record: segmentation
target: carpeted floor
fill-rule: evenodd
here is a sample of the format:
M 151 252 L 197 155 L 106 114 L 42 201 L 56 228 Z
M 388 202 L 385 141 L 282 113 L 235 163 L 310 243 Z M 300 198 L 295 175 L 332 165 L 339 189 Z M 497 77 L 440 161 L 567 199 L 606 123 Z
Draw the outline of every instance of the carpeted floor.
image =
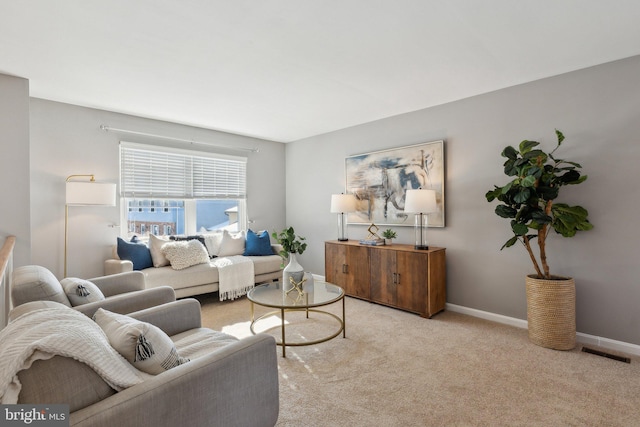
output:
M 286 359 L 278 346 L 278 361 L 280 376 L 280 414 L 277 426 L 547 426 L 640 426 L 640 359 L 632 356 L 630 364 L 582 352 L 580 346 L 568 352 L 550 350 L 528 343 L 527 331 L 451 312 L 442 312 L 431 319 L 347 297 L 346 302 L 347 338 L 340 336 L 328 342 L 306 347 L 288 347 Z M 232 302 L 219 302 L 216 294 L 201 296 L 204 325 L 240 337 L 249 335 L 250 302 L 245 297 Z M 328 316 L 312 315 L 310 319 L 297 315 L 286 318 L 292 322 L 287 339 L 310 340 L 337 327 Z M 278 326 L 279 317 L 264 320 L 265 327 Z M 335 303 L 329 310 L 339 315 L 342 307 Z M 276 336 L 279 327 L 268 331 Z M 257 307 L 258 314 L 269 310 Z

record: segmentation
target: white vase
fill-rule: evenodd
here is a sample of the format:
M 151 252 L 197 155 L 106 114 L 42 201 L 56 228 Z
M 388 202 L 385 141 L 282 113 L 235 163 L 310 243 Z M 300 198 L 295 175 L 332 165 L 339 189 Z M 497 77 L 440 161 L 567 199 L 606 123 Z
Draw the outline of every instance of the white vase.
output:
M 294 282 L 301 282 L 304 276 L 304 269 L 297 261 L 295 253 L 289 253 L 289 260 L 288 264 L 284 267 L 283 272 L 283 290 L 286 291 L 290 290 L 293 287 L 290 282 L 290 277 L 293 277 Z

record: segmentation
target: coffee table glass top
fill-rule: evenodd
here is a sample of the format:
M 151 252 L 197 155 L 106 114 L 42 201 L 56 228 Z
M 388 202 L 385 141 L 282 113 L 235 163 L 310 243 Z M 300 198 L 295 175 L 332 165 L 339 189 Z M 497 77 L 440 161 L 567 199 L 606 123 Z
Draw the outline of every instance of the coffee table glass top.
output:
M 259 285 L 248 292 L 247 296 L 249 300 L 263 306 L 278 308 L 294 308 L 324 306 L 339 300 L 344 297 L 344 290 L 338 286 L 324 282 L 316 281 L 312 284 L 304 284 L 303 288 L 304 294 L 300 295 L 295 289 L 287 294 L 284 292 L 280 281 Z

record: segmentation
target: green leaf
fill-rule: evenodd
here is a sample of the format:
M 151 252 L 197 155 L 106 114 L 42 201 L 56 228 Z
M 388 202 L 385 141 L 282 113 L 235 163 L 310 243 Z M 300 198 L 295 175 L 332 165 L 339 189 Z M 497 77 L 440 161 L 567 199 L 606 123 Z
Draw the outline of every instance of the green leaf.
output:
M 521 180 L 521 186 L 526 187 L 533 187 L 536 181 L 536 180 L 535 176 L 531 175 L 527 175 L 524 179 Z
M 517 211 L 513 208 L 506 205 L 497 205 L 495 209 L 495 213 L 499 216 L 503 218 L 515 218 Z
M 531 194 L 531 192 L 528 188 L 524 188 L 514 196 L 514 201 L 518 203 L 526 203 L 529 198 Z
M 513 160 L 517 159 L 518 154 L 516 150 L 511 146 L 507 146 L 503 151 L 501 154 L 502 156 Z
M 523 156 L 527 153 L 534 147 L 535 147 L 541 144 L 540 143 L 535 141 L 524 140 L 519 144 L 519 149 Z
M 518 236 L 514 236 L 505 243 L 501 248 L 501 250 L 512 246 L 518 241 Z
M 515 221 L 511 221 L 511 227 L 514 234 L 518 236 L 522 236 L 526 235 L 528 231 L 528 227 L 524 224 L 519 223 Z
M 556 129 L 555 132 L 557 136 L 558 142 L 558 147 L 562 143 L 565 138 L 562 132 Z
M 531 150 L 522 157 L 527 160 L 531 160 L 535 159 L 539 164 L 543 164 L 547 162 L 547 154 L 545 153 L 541 150 Z
M 515 165 L 515 160 L 513 159 L 508 159 L 504 164 L 504 171 L 505 175 L 510 176 L 514 176 L 518 174 L 518 170 L 516 166 Z

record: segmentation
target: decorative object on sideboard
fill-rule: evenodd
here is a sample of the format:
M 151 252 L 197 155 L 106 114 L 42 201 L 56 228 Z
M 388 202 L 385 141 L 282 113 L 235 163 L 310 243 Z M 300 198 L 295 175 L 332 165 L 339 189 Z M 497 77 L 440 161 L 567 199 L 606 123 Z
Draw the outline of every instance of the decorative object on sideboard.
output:
M 96 182 L 94 174 L 77 174 L 66 177 L 65 227 L 64 256 L 64 277 L 67 277 L 67 259 L 68 237 L 68 212 L 69 206 L 116 206 L 116 183 Z M 78 181 L 77 178 L 89 178 L 88 180 Z
M 355 155 L 345 158 L 345 193 L 352 194 L 357 198 L 356 211 L 347 215 L 348 223 L 364 225 L 374 223 L 385 226 L 411 226 L 413 222 L 413 215 L 405 210 L 406 189 L 427 188 L 436 191 L 438 209 L 429 216 L 430 227 L 445 227 L 445 175 L 444 140 L 424 143 Z
M 427 238 L 428 220 L 427 214 L 437 211 L 436 194 L 434 190 L 422 189 L 409 189 L 406 193 L 405 211 L 411 213 L 415 213 L 415 249 L 424 250 L 429 249 Z
M 369 233 L 365 239 L 359 240 L 359 243 L 365 245 L 376 246 L 385 245 L 385 240 L 377 234 L 379 227 L 375 224 L 372 223 L 367 230 Z
M 272 236 L 283 248 L 279 253 L 282 258 L 289 260 L 288 264 L 284 267 L 282 281 L 283 291 L 286 292 L 290 290 L 294 287 L 291 283 L 292 278 L 296 284 L 300 282 L 304 279 L 304 269 L 297 261 L 296 254 L 302 254 L 306 249 L 307 245 L 305 237 L 300 236 L 296 236 L 295 231 L 293 227 L 289 227 L 278 233 L 273 231 Z
M 538 345 L 559 350 L 572 350 L 575 346 L 576 335 L 575 314 L 575 284 L 573 278 L 551 275 L 547 260 L 546 243 L 551 228 L 564 237 L 573 237 L 578 232 L 593 229 L 586 208 L 556 202 L 561 187 L 583 183 L 588 177 L 580 174 L 581 164 L 561 159 L 554 156 L 564 139 L 563 133 L 556 129 L 557 145 L 549 154 L 538 148 L 540 142 L 523 140 L 517 149 L 511 146 L 505 148 L 501 155 L 506 158 L 503 171 L 511 179 L 505 186 L 496 186 L 485 194 L 488 203 L 497 200 L 502 203 L 495 208 L 496 215 L 509 220 L 512 237 L 500 248 L 511 247 L 518 241 L 525 247 L 537 273 L 526 276 L 527 313 L 529 336 L 530 341 Z M 531 242 L 537 238 L 540 262 L 535 256 Z
M 355 212 L 356 208 L 356 198 L 351 194 L 335 194 L 331 196 L 331 204 L 330 213 L 338 213 L 338 241 L 347 241 L 348 239 L 347 234 L 346 213 Z
M 397 237 L 397 235 L 395 231 L 389 228 L 382 233 L 382 235 L 385 240 L 385 245 L 390 245 L 392 244 L 392 240 Z

